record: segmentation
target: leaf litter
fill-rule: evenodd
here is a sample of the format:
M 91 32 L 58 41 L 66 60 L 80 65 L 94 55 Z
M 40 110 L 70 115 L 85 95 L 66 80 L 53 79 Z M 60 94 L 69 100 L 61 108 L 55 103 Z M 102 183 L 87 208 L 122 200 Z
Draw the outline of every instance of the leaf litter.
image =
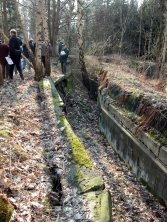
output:
M 51 178 L 50 172 L 55 172 L 62 177 L 68 174 L 68 168 L 69 164 L 68 159 L 70 155 L 68 143 L 66 139 L 61 134 L 62 129 L 57 128 L 58 123 L 52 110 L 51 106 L 45 98 L 46 95 L 39 93 L 37 83 L 33 81 L 33 76 L 28 76 L 23 83 L 16 77 L 12 84 L 7 82 L 0 89 L 0 131 L 5 130 L 9 132 L 10 138 L 0 137 L 0 154 L 1 158 L 0 167 L 0 184 L 1 192 L 6 195 L 15 208 L 11 222 L 27 222 L 31 221 L 38 222 L 49 222 L 54 221 L 58 222 L 93 221 L 93 217 L 87 208 L 87 202 L 78 194 L 78 190 L 67 185 L 63 185 L 60 192 L 55 191 L 53 185 L 54 178 Z M 167 221 L 166 209 L 153 197 L 128 169 L 126 165 L 122 162 L 111 148 L 106 139 L 100 133 L 98 126 L 98 111 L 96 101 L 90 100 L 86 91 L 82 86 L 75 82 L 76 89 L 74 95 L 68 98 L 66 115 L 73 129 L 85 146 L 91 157 L 94 166 L 103 178 L 105 185 L 105 189 L 110 191 L 112 196 L 112 218 L 113 222 L 124 221 L 128 222 L 135 221 L 149 222 Z M 88 108 L 86 112 L 81 109 L 79 104 L 84 102 Z M 22 162 L 22 154 L 26 158 Z
M 0 88 L 0 97 L 1 101 L 0 108 L 0 169 L 0 190 L 13 205 L 15 209 L 10 222 L 51 222 L 56 221 L 60 222 L 81 221 L 89 221 L 90 216 L 86 205 L 86 201 L 79 194 L 78 190 L 73 188 L 68 184 L 61 185 L 60 177 L 64 177 L 68 174 L 69 166 L 68 157 L 69 159 L 69 146 L 66 138 L 61 135 L 63 129 L 59 129 L 56 120 L 52 105 L 46 98 L 50 96 L 48 91 L 46 94 L 39 92 L 38 84 L 33 79 L 33 75 L 25 73 L 25 81 L 20 81 L 18 77 L 14 76 L 13 82 L 6 80 Z
M 110 191 L 112 199 L 112 222 L 138 222 L 140 221 L 145 222 L 162 222 L 167 221 L 167 209 L 159 203 L 159 202 L 131 172 L 123 161 L 121 161 L 108 142 L 100 132 L 98 122 L 98 105 L 96 101 L 90 99 L 87 92 L 80 82 L 74 78 L 75 91 L 68 99 L 66 105 L 67 111 L 66 116 L 74 131 L 79 138 L 81 140 L 90 156 L 94 166 L 102 177 L 105 184 L 105 189 Z M 103 63 L 104 69 L 108 71 L 108 75 L 114 83 L 119 84 L 128 90 L 136 90 L 148 95 L 152 98 L 157 98 L 166 103 L 164 92 L 160 91 L 156 91 L 154 85 L 156 84 L 156 80 L 144 79 L 141 78 L 142 75 L 137 74 L 132 71 L 127 71 L 127 67 L 123 65 L 118 65 Z M 87 107 L 87 113 L 82 107 L 78 105 L 81 104 L 85 107 Z

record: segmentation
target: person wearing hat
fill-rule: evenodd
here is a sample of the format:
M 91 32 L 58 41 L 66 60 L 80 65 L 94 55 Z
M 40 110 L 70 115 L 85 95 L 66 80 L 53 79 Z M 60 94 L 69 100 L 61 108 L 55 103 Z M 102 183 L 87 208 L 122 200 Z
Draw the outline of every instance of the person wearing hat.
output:
M 59 38 L 58 43 L 58 54 L 59 56 L 62 49 L 62 45 L 63 43 Z
M 69 51 L 65 44 L 63 42 L 62 47 L 62 51 L 60 53 L 60 57 L 59 58 L 61 65 L 62 73 L 65 74 L 66 74 L 66 66 L 67 60 L 69 53 Z
M 0 62 L 2 69 L 2 71 L 3 79 L 8 78 L 8 69 L 9 67 L 6 59 L 5 58 L 6 56 L 7 58 L 9 53 L 9 49 L 8 45 L 4 44 L 0 39 Z

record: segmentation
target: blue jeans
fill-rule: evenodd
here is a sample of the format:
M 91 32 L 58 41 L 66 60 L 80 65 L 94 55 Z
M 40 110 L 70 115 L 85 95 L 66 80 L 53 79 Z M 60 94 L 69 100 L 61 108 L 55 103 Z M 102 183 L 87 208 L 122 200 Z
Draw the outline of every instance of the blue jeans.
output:
M 25 60 L 23 60 L 22 67 L 24 67 L 25 69 L 26 64 L 27 64 Z M 28 64 L 28 69 L 31 70 L 30 64 L 29 66 Z M 30 61 L 28 62 L 31 62 L 30 58 L 26 58 Z
M 15 65 L 20 75 L 21 79 L 25 79 L 24 78 L 22 73 L 21 60 L 20 58 L 12 58 L 14 64 L 10 65 L 9 68 L 9 78 L 12 79 L 13 79 L 13 75 L 14 67 Z

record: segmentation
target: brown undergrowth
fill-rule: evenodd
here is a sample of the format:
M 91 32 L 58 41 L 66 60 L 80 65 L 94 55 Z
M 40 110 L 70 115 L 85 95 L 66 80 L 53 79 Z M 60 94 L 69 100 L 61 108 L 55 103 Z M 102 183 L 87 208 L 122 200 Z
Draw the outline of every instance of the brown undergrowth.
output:
M 163 131 L 167 132 L 167 106 L 166 93 L 164 89 L 165 85 L 165 81 L 163 82 L 160 80 L 148 78 L 145 73 L 141 74 L 137 73 L 133 70 L 129 71 L 125 66 L 120 65 L 120 66 L 111 64 L 113 65 L 111 66 L 108 65 L 108 70 L 105 70 L 101 76 L 99 82 L 99 94 L 105 88 L 105 94 L 109 94 L 115 101 L 116 105 L 125 109 L 129 112 L 129 102 L 133 108 L 135 102 L 139 103 L 138 107 L 134 112 L 140 117 L 140 121 L 136 128 L 136 132 L 148 130 L 151 128 L 154 128 L 163 134 Z M 117 90 L 117 94 L 115 93 Z

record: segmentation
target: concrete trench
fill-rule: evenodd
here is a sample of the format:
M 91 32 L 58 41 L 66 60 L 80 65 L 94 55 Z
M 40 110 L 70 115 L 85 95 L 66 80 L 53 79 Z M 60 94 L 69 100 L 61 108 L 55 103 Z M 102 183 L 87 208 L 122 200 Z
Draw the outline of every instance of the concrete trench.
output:
M 110 105 L 109 99 L 101 94 L 99 97 L 98 105 L 99 107 L 99 120 L 100 128 L 101 132 L 105 135 L 107 139 L 110 144 L 125 162 L 131 169 L 134 174 L 140 179 L 142 179 L 154 190 L 157 197 L 163 200 L 166 205 L 167 203 L 167 191 L 164 185 L 167 181 L 166 156 L 166 149 L 160 146 L 157 147 L 156 142 L 149 139 L 147 135 L 143 134 L 138 136 L 138 139 L 134 134 L 134 128 L 131 122 L 126 118 L 116 109 L 112 105 L 112 101 Z M 77 177 L 77 183 L 81 185 L 79 187 L 81 192 L 90 203 L 90 209 L 95 215 L 96 221 L 100 221 L 104 222 L 111 221 L 111 204 L 111 197 L 110 192 L 103 191 L 104 187 L 102 179 L 98 179 L 98 173 L 93 170 L 85 173 L 85 167 L 81 167 L 76 165 L 71 164 L 71 170 L 70 181 L 69 178 L 61 180 L 61 183 L 73 183 L 73 180 Z M 52 84 L 51 88 L 54 92 L 53 97 L 59 100 L 58 104 L 53 105 L 58 107 L 54 110 L 60 110 L 56 113 L 59 115 L 59 112 L 66 111 L 65 105 L 60 97 L 59 93 L 65 98 L 67 93 L 63 90 L 66 88 L 69 75 L 65 77 L 60 77 L 63 79 L 54 80 L 48 84 Z M 92 92 L 93 98 L 97 98 L 97 84 L 93 82 Z M 91 176 L 83 179 L 83 175 L 91 175 Z M 53 83 L 58 88 L 59 92 L 53 87 Z M 95 184 L 92 187 L 92 180 L 95 180 Z M 78 171 L 79 173 L 82 177 L 78 177 Z M 100 210 L 95 212 L 95 208 Z M 96 207 L 91 207 L 96 205 Z M 104 214 L 104 209 L 106 209 Z
M 81 195 L 87 200 L 89 209 L 94 218 L 93 221 L 104 222 L 108 222 L 112 221 L 111 217 L 112 213 L 111 214 L 112 208 L 111 197 L 110 192 L 104 189 L 105 187 L 102 178 L 94 168 L 90 162 L 91 168 L 84 163 L 79 163 L 72 161 L 69 165 L 70 170 L 67 176 L 63 178 L 56 173 L 56 167 L 50 168 L 50 174 L 53 184 L 53 191 L 59 194 L 59 202 L 53 204 L 56 205 L 61 202 L 61 196 L 62 186 L 68 186 L 69 183 L 70 186 L 77 187 Z M 62 112 L 66 111 L 65 106 L 58 92 L 54 86 L 58 84 L 53 81 L 55 80 L 49 79 L 43 81 L 43 91 L 50 89 L 53 97 L 47 99 L 53 101 L 53 108 L 59 122 L 59 117 L 64 119 L 60 125 L 60 126 L 65 128 L 64 132 L 64 136 L 67 136 L 70 145 L 72 150 L 74 149 L 72 142 L 73 140 L 77 141 L 77 146 L 83 148 L 82 153 L 86 152 L 83 146 L 73 131 L 65 117 L 62 117 L 61 114 Z M 61 80 L 57 80 L 59 85 L 61 83 L 63 84 L 58 86 L 61 91 L 62 98 L 66 93 L 63 91 L 63 86 L 66 86 L 67 81 L 66 77 L 63 76 Z

